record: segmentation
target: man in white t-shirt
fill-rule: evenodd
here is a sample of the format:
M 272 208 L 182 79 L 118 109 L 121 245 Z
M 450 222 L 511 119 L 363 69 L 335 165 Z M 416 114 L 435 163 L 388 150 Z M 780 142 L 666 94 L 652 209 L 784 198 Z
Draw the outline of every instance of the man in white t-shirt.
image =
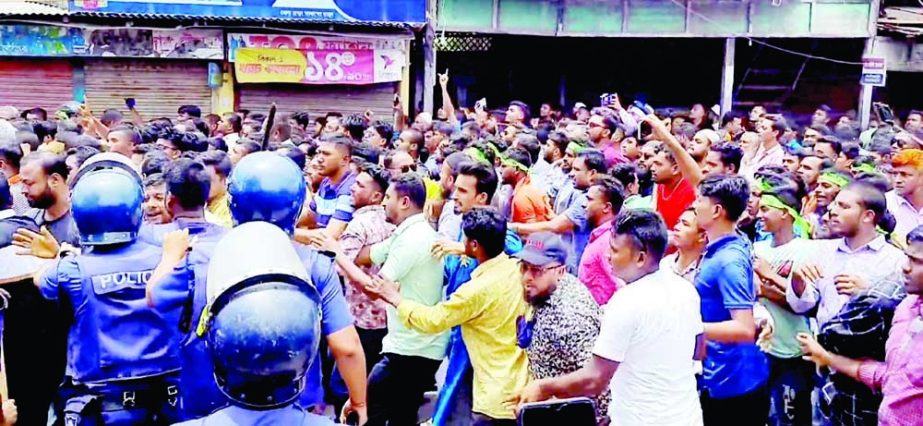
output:
M 656 213 L 646 210 L 624 210 L 614 221 L 610 246 L 613 269 L 628 285 L 615 294 L 608 303 L 592 358 L 583 368 L 565 376 L 534 381 L 521 391 L 514 401 L 520 404 L 556 398 L 598 395 L 608 387 L 612 393 L 609 415 L 612 424 L 623 426 L 639 425 L 690 426 L 704 424 L 696 387 L 695 362 L 704 356 L 704 330 L 700 312 L 700 299 L 694 287 L 671 271 L 658 268 L 667 244 L 666 227 Z

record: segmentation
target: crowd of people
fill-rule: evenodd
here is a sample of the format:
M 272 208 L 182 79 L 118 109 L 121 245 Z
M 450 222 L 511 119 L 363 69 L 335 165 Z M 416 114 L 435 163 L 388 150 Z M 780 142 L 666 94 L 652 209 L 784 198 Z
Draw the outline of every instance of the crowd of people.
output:
M 911 111 L 903 122 L 875 118 L 870 129 L 859 129 L 854 117 L 820 106 L 807 124 L 761 107 L 722 115 L 700 103 L 687 110 L 657 110 L 639 101 L 626 106 L 615 95 L 595 109 L 578 102 L 569 112 L 548 102 L 536 110 L 519 100 L 492 111 L 482 99 L 472 108 L 456 108 L 447 90 L 448 75 L 439 75 L 445 101 L 437 113 L 404 117 L 398 103 L 394 117 L 297 113 L 273 118 L 251 111 L 203 115 L 198 105 L 181 106 L 176 117 L 144 118 L 136 111 L 95 113 L 76 103 L 51 113 L 0 106 L 0 298 L 4 301 L 3 348 L 10 398 L 3 405 L 3 422 L 25 424 L 227 424 L 514 425 L 518 414 L 541 401 L 587 396 L 593 403 L 598 425 L 913 425 L 923 416 L 923 334 L 923 112 Z M 268 298 L 273 304 L 257 303 L 243 288 L 255 282 L 251 271 L 229 281 L 228 275 L 240 265 L 270 265 L 265 258 L 294 259 L 300 265 L 288 275 L 317 294 Z M 311 315 L 319 316 L 318 337 L 293 343 L 284 337 L 234 341 L 234 321 L 268 333 L 278 316 L 303 313 L 285 329 L 310 334 Z M 291 354 L 282 370 L 260 352 Z M 235 262 L 212 258 L 237 249 Z M 316 357 L 301 354 L 319 339 Z M 251 354 L 243 366 L 228 360 Z

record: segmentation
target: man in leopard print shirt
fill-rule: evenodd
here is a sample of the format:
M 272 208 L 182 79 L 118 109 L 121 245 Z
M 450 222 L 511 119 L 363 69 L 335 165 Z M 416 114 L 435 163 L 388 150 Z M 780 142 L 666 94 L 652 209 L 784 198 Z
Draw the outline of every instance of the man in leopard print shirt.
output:
M 594 345 L 600 330 L 602 312 L 586 287 L 573 275 L 566 272 L 567 246 L 560 237 L 552 233 L 542 232 L 531 235 L 523 250 L 515 256 L 520 258 L 525 300 L 530 304 L 530 313 L 517 321 L 518 343 L 527 352 L 531 374 L 534 379 L 557 377 L 578 370 L 591 359 Z M 601 419 L 606 415 L 610 394 L 608 390 L 596 399 L 597 418 Z

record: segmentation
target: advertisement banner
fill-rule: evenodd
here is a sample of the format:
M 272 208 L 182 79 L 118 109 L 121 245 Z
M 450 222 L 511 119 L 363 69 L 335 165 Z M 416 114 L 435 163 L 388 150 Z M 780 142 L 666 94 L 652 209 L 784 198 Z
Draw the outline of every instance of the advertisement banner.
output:
M 130 57 L 180 58 L 221 60 L 224 56 L 224 44 L 221 30 L 194 29 L 180 30 L 146 30 L 126 28 L 116 29 L 94 30 L 85 32 L 86 40 L 86 48 L 83 56 Z
M 235 68 L 237 82 L 242 83 L 289 83 L 312 84 L 338 84 L 359 85 L 397 81 L 402 79 L 403 52 L 394 50 L 329 50 L 323 49 L 303 50 L 260 48 L 238 48 L 236 52 Z
M 419 24 L 425 23 L 426 0 L 68 0 L 69 10 L 73 12 L 122 13 L 192 16 L 290 19 L 295 20 L 333 22 L 379 22 Z
M 243 48 L 292 49 L 305 51 L 314 50 L 345 51 L 397 50 L 404 52 L 410 40 L 397 38 L 371 38 L 304 35 L 272 34 L 252 34 L 228 33 L 228 59 L 231 63 L 236 61 L 236 49 Z
M 88 30 L 77 28 L 67 28 L 52 26 L 22 25 L 2 25 L 0 29 L 0 56 L 24 56 L 129 57 L 174 58 L 220 60 L 224 58 L 224 41 L 221 30 L 196 29 L 182 30 L 152 30 L 125 28 Z
M 83 50 L 84 44 L 83 30 L 76 28 L 68 28 L 52 26 L 17 25 L 0 25 L 0 56 L 73 56 L 75 52 Z

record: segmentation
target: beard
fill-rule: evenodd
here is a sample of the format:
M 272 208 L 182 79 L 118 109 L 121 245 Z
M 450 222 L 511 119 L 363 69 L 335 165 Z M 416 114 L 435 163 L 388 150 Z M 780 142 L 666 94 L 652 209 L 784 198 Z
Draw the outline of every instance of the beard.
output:
M 43 210 L 47 209 L 54 205 L 56 199 L 54 193 L 50 189 L 46 187 L 44 191 L 40 194 L 34 198 L 27 198 L 30 207 Z

